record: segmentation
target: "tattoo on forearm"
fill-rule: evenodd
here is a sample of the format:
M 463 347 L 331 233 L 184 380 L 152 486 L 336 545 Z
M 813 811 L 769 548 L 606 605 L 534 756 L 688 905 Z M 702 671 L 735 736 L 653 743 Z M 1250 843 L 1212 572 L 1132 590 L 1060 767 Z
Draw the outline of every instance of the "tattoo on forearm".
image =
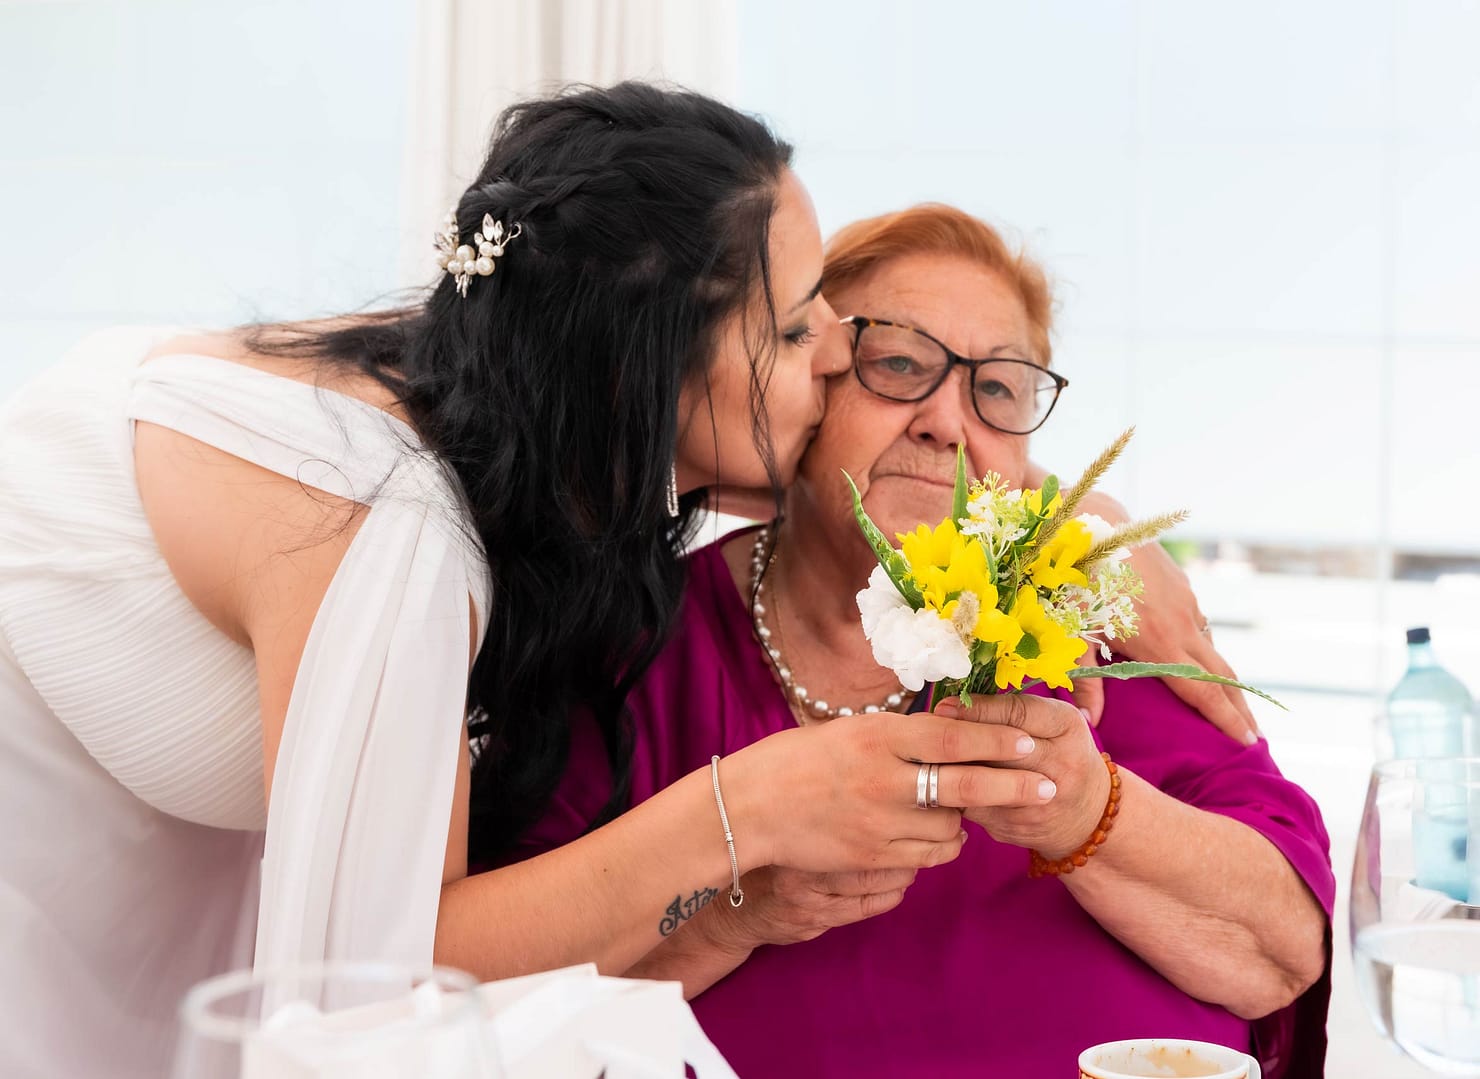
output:
M 672 903 L 667 907 L 664 918 L 660 921 L 659 928 L 660 935 L 666 938 L 674 932 L 685 921 L 693 917 L 718 894 L 718 890 L 712 887 L 694 891 L 686 900 L 682 895 L 676 896 Z

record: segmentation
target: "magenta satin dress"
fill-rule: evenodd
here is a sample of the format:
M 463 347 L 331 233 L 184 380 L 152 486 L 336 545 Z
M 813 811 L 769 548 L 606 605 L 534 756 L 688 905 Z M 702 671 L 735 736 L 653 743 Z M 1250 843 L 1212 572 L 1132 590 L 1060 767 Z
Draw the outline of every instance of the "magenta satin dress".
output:
M 1156 680 L 1106 683 L 1106 708 L 1096 737 L 1117 763 L 1188 804 L 1241 821 L 1270 839 L 1305 881 L 1327 913 L 1327 974 L 1294 1005 L 1253 1024 L 1183 993 L 1098 926 L 1057 879 L 1028 879 L 1028 851 L 996 842 L 975 826 L 959 859 L 921 873 L 897 909 L 864 922 L 834 929 L 809 942 L 758 949 L 746 963 L 692 1002 L 707 1033 L 742 1077 L 907 1076 L 1000 1076 L 1015 1079 L 1065 1079 L 1075 1074 L 1078 1052 L 1102 1041 L 1145 1036 L 1193 1038 L 1248 1049 L 1260 1056 L 1266 1079 L 1305 1079 L 1323 1074 L 1333 883 L 1327 834 L 1312 798 L 1280 774 L 1263 743 L 1247 748 L 1218 732 Z M 693 770 L 795 723 L 752 635 L 750 617 L 716 544 L 692 555 L 690 587 L 674 637 L 630 700 L 635 725 L 631 804 L 637 804 Z M 566 773 L 547 815 L 525 836 L 511 861 L 529 857 L 577 838 L 611 795 L 610 773 L 594 723 L 578 724 Z M 805 798 L 805 792 L 777 790 L 777 799 Z

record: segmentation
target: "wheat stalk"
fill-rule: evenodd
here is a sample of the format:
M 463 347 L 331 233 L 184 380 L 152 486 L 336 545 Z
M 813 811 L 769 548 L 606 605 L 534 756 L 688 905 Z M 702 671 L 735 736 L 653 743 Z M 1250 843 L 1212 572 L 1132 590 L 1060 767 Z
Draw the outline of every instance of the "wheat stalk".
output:
M 1186 510 L 1159 515 L 1129 524 L 1114 531 L 1108 538 L 1092 547 L 1088 553 L 1075 564 L 1079 568 L 1086 568 L 1094 565 L 1120 547 L 1133 548 L 1145 543 L 1186 520 L 1189 515 Z
M 1127 429 L 1089 465 L 1076 483 L 1064 495 L 1060 510 L 1043 524 L 1034 542 L 1022 558 L 1022 564 L 1030 564 L 1053 537 L 1065 521 L 1072 519 L 1080 501 L 1098 482 L 1122 453 L 1135 432 L 1133 425 Z

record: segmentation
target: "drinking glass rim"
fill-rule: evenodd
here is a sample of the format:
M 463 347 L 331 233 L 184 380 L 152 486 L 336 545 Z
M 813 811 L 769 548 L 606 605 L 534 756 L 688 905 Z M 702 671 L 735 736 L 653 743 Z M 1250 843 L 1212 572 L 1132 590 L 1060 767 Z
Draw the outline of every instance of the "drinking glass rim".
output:
M 229 1018 L 211 1013 L 210 1006 L 231 996 L 264 986 L 272 980 L 294 978 L 323 981 L 342 976 L 358 977 L 381 981 L 402 980 L 424 982 L 434 980 L 450 994 L 467 995 L 469 1013 L 476 1013 L 476 997 L 472 994 L 479 984 L 473 976 L 457 968 L 439 965 L 413 967 L 382 961 L 333 960 L 316 963 L 291 964 L 263 969 L 239 969 L 205 979 L 188 990 L 179 1007 L 179 1017 L 183 1028 L 223 1040 L 242 1040 L 262 1029 L 261 1019 Z M 429 1026 L 446 1021 L 446 1014 L 413 1016 L 406 1017 L 416 1026 Z

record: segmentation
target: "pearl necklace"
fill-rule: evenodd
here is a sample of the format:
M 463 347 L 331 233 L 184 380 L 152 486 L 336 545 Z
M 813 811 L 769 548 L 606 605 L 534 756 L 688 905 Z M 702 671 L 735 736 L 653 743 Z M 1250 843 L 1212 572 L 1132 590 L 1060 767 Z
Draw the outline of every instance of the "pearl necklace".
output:
M 793 705 L 810 716 L 821 720 L 854 715 L 856 710 L 845 706 L 833 707 L 826 700 L 812 699 L 806 687 L 796 682 L 790 669 L 785 663 L 781 651 L 772 641 L 772 631 L 765 623 L 766 609 L 762 601 L 764 571 L 775 564 L 774 552 L 768 559 L 765 550 L 770 534 L 769 525 L 758 532 L 752 548 L 751 567 L 751 611 L 755 634 L 769 656 L 773 673 Z M 902 686 L 879 703 L 865 705 L 860 712 L 869 714 L 887 711 L 898 711 L 905 701 Z

